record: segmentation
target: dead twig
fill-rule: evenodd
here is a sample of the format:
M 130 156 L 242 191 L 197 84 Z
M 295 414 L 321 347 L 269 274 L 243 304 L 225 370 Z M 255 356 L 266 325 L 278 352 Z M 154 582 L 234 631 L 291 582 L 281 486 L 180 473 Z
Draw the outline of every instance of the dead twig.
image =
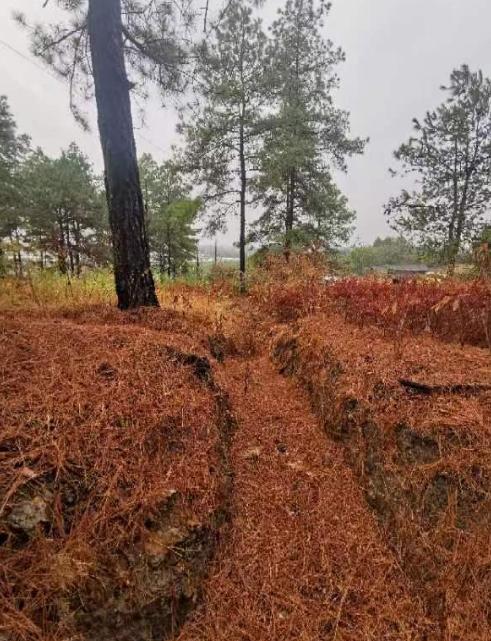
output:
M 474 394 L 483 392 L 491 389 L 491 385 L 475 384 L 436 385 L 430 385 L 406 379 L 400 379 L 399 382 L 402 386 L 414 393 L 426 395 L 437 394 Z

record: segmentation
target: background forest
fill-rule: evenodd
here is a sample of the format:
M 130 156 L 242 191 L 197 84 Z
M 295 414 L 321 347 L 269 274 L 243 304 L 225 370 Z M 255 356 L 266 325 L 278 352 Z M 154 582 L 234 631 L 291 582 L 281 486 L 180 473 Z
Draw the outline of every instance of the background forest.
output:
M 260 249 L 288 254 L 293 250 L 314 249 L 336 255 L 343 268 L 362 274 L 377 266 L 424 262 L 454 270 L 456 262 L 472 263 L 474 250 L 488 240 L 491 154 L 491 82 L 480 73 L 465 66 L 453 71 L 441 105 L 413 124 L 413 135 L 394 154 L 399 169 L 391 171 L 409 186 L 387 203 L 384 213 L 398 236 L 376 240 L 372 247 L 350 246 L 356 215 L 335 182 L 338 171 L 346 171 L 349 158 L 362 153 L 369 140 L 350 135 L 349 113 L 336 107 L 337 69 L 345 53 L 327 38 L 330 4 L 322 0 L 288 0 L 268 29 L 261 22 L 261 2 L 231 0 L 216 16 L 207 5 L 204 15 L 187 3 L 187 12 L 165 9 L 165 16 L 149 9 L 139 14 L 123 3 L 123 47 L 133 91 L 143 97 L 152 83 L 166 95 L 178 97 L 181 143 L 162 164 L 146 153 L 138 160 L 145 228 L 152 266 L 163 277 L 200 273 L 200 244 L 222 232 L 234 215 L 240 220 L 237 248 L 241 281 L 245 284 L 246 256 Z M 111 245 L 115 227 L 111 226 L 104 177 L 97 174 L 82 150 L 74 142 L 55 159 L 32 147 L 28 135 L 18 132 L 6 96 L 0 98 L 0 272 L 24 275 L 27 269 L 55 267 L 63 274 L 80 275 L 84 268 L 109 266 L 113 256 Z M 88 35 L 84 3 L 74 3 L 66 25 L 30 25 L 28 16 L 16 15 L 19 25 L 30 30 L 33 53 L 70 82 L 71 109 L 83 127 L 87 125 L 75 85 L 90 96 L 94 90 L 89 58 L 79 50 Z M 221 257 L 219 247 L 204 259 Z M 189 44 L 184 32 L 194 35 Z

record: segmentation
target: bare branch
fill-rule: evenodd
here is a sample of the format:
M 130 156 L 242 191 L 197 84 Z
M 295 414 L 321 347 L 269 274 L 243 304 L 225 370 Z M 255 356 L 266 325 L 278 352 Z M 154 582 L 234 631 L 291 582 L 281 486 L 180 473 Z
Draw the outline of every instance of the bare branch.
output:
M 204 24 L 203 29 L 204 33 L 206 33 L 207 23 L 208 14 L 209 8 L 209 0 L 207 0 L 205 8 L 204 20 Z

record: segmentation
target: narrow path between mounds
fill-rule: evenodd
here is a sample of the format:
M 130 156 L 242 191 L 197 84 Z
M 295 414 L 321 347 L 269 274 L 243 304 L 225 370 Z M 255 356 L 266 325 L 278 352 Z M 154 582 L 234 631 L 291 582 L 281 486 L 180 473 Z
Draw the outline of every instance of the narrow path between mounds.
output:
M 359 488 L 343 458 L 342 449 L 327 439 L 310 410 L 308 400 L 292 381 L 279 376 L 266 356 L 252 360 L 230 360 L 216 368 L 216 376 L 222 388 L 228 391 L 238 424 L 231 452 L 231 466 L 236 479 L 231 528 L 220 545 L 208 579 L 205 583 L 202 604 L 182 629 L 179 640 L 241 641 L 330 640 L 345 641 L 382 640 L 401 641 L 431 639 L 434 635 L 425 627 L 421 605 L 410 594 L 403 574 L 379 533 L 375 520 L 367 508 Z

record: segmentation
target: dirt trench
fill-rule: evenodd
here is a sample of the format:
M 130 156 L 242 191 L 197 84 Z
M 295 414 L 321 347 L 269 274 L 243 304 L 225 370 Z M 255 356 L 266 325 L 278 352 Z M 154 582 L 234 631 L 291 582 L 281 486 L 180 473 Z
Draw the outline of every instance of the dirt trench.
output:
M 77 625 L 85 638 L 94 641 L 111 641 L 115 638 L 121 641 L 154 641 L 174 638 L 202 597 L 201 587 L 217 549 L 218 541 L 231 521 L 234 486 L 229 454 L 233 436 L 237 426 L 227 395 L 216 381 L 208 358 L 197 354 L 184 352 L 172 346 L 163 346 L 160 350 L 163 357 L 190 369 L 193 375 L 213 395 L 216 411 L 218 439 L 215 445 L 217 458 L 218 494 L 217 506 L 204 523 L 190 525 L 180 513 L 173 495 L 158 518 L 147 525 L 150 535 L 148 548 L 143 558 L 129 557 L 132 574 L 139 575 L 144 589 L 147 593 L 146 598 L 136 603 L 131 591 L 116 592 L 106 603 L 78 603 Z
M 237 427 L 230 452 L 230 463 L 234 476 L 234 495 L 229 532 L 221 542 L 208 579 L 204 583 L 202 604 L 184 626 L 177 638 L 181 641 L 239 641 L 332 640 L 345 641 L 374 639 L 400 641 L 432 639 L 434 632 L 424 619 L 422 605 L 409 591 L 406 579 L 393 554 L 383 541 L 376 522 L 366 505 L 360 488 L 343 456 L 342 448 L 328 439 L 310 409 L 309 400 L 295 383 L 278 374 L 268 356 L 245 359 L 228 359 L 214 367 L 216 380 L 227 393 L 235 414 Z
M 489 556 L 490 530 L 489 435 L 488 356 L 474 351 L 466 354 L 428 339 L 412 342 L 404 359 L 395 359 L 386 340 L 362 329 L 355 329 L 334 318 L 308 319 L 279 333 L 273 342 L 272 357 L 280 373 L 294 381 L 304 390 L 327 436 L 344 450 L 344 459 L 353 471 L 368 507 L 378 521 L 384 539 L 395 555 L 406 576 L 412 593 L 423 602 L 426 619 L 432 622 L 434 638 L 449 641 L 489 639 L 491 602 Z M 432 384 L 406 386 L 408 373 Z M 443 385 L 433 382 L 445 380 Z

